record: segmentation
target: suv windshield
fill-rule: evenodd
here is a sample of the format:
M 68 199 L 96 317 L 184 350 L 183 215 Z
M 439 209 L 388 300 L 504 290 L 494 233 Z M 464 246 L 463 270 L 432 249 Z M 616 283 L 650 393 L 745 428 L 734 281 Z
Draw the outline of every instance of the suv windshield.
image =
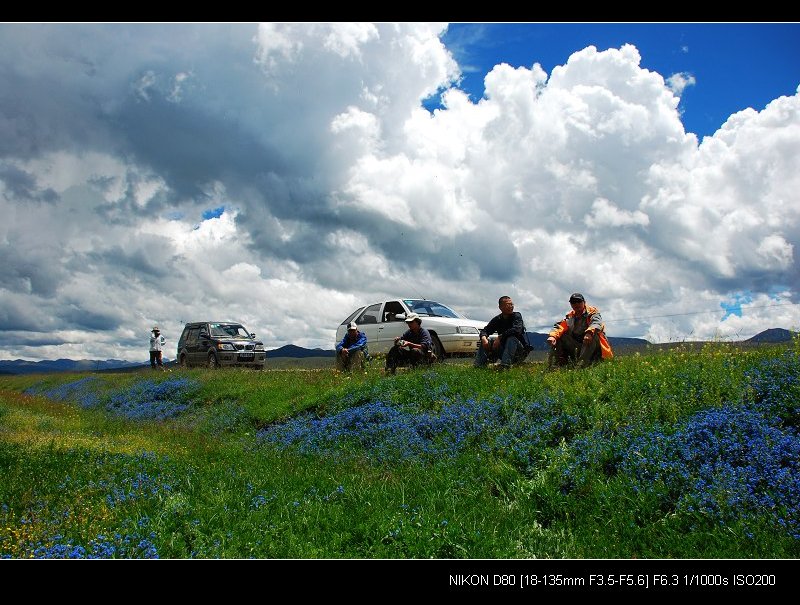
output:
M 233 337 L 250 338 L 250 335 L 242 325 L 236 324 L 232 324 L 210 323 L 210 335 L 213 337 Z
M 462 316 L 448 307 L 435 301 L 427 300 L 409 300 L 407 299 L 403 301 L 410 308 L 412 312 L 419 314 L 421 316 L 429 316 L 451 318 L 461 318 Z

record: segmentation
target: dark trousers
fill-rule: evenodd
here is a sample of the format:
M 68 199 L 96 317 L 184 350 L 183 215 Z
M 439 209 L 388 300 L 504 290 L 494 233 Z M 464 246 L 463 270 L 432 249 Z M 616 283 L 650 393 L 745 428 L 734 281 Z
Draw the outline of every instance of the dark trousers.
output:
M 394 374 L 398 365 L 411 365 L 413 368 L 423 362 L 430 364 L 432 360 L 426 351 L 414 348 L 410 349 L 401 348 L 395 345 L 389 352 L 386 359 L 386 370 Z
M 154 370 L 157 366 L 163 367 L 162 356 L 162 351 L 150 351 L 150 365 Z
M 478 342 L 474 367 L 485 367 L 489 361 L 495 361 L 499 359 L 502 367 L 509 368 L 512 364 L 521 362 L 526 359 L 528 354 L 522 342 L 515 337 L 509 337 L 501 344 L 498 353 L 493 350 L 487 352 L 483 347 L 481 341 Z M 493 344 L 495 337 L 489 337 L 490 348 Z
M 584 344 L 583 340 L 577 340 L 569 333 L 565 333 L 556 341 L 556 345 L 551 351 L 548 358 L 548 363 L 549 367 L 558 366 L 564 366 L 570 361 L 574 362 L 578 367 L 585 367 L 601 359 L 601 351 L 599 345 L 599 335 L 594 331 L 592 340 L 588 343 Z

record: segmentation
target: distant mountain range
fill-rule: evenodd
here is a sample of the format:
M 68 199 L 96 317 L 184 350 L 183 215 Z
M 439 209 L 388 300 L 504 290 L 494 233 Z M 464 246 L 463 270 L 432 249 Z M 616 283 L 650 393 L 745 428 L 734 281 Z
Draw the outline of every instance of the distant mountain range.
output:
M 105 360 L 73 360 L 69 359 L 45 360 L 36 362 L 17 359 L 19 360 L 0 360 L 0 374 L 25 374 L 59 372 L 84 372 L 125 368 L 146 365 L 141 363 L 113 359 Z
M 798 336 L 798 333 L 783 329 L 777 328 L 771 328 L 773 329 L 768 329 L 743 342 L 760 343 L 778 343 L 791 341 L 793 338 Z
M 637 347 L 644 347 L 652 343 L 644 339 L 621 337 L 608 337 L 612 349 L 618 348 Z M 529 343 L 533 346 L 535 351 L 541 351 L 547 349 L 548 345 L 546 341 L 548 337 L 548 333 L 527 332 Z
M 325 350 L 319 348 L 309 349 L 290 344 L 267 352 L 267 358 L 282 357 L 297 358 L 320 357 L 335 357 L 335 349 Z
M 73 360 L 69 359 L 47 360 L 35 362 L 17 359 L 19 360 L 0 360 L 0 374 L 23 374 L 61 372 L 82 372 L 115 370 L 149 366 L 149 362 L 132 362 L 121 360 Z M 268 365 L 270 359 L 332 358 L 336 355 L 333 349 L 327 350 L 319 348 L 309 349 L 290 344 L 267 352 Z M 773 328 L 764 331 L 742 342 L 753 344 L 767 344 L 789 342 L 799 334 L 785 329 Z M 651 344 L 647 340 L 636 338 L 608 337 L 613 349 L 643 348 Z M 542 351 L 547 348 L 546 339 L 548 334 L 533 332 L 528 332 L 529 341 L 536 351 Z M 164 361 L 171 365 L 175 362 Z

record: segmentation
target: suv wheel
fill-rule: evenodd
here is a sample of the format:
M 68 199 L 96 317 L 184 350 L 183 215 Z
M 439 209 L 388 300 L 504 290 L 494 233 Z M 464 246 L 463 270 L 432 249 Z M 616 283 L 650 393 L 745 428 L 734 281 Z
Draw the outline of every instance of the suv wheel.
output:
M 187 359 L 185 354 L 181 354 L 179 360 L 179 367 L 182 369 L 186 369 L 188 368 Z
M 210 369 L 215 369 L 219 368 L 219 363 L 217 359 L 216 354 L 213 352 L 209 352 L 208 357 L 207 363 L 207 367 Z

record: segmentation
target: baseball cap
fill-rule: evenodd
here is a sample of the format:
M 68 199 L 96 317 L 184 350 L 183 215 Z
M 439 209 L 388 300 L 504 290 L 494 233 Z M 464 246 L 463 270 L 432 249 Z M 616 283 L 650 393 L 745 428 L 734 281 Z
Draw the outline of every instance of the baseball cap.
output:
M 570 303 L 581 302 L 585 302 L 585 300 L 582 294 L 578 293 L 574 293 L 570 296 L 569 301 Z
M 407 323 L 409 323 L 415 320 L 419 321 L 421 324 L 421 320 L 420 316 L 416 313 L 410 313 L 406 316 L 405 321 Z
M 348 330 L 355 329 L 357 330 L 358 329 L 358 325 L 353 321 L 354 322 L 350 322 L 347 327 Z

